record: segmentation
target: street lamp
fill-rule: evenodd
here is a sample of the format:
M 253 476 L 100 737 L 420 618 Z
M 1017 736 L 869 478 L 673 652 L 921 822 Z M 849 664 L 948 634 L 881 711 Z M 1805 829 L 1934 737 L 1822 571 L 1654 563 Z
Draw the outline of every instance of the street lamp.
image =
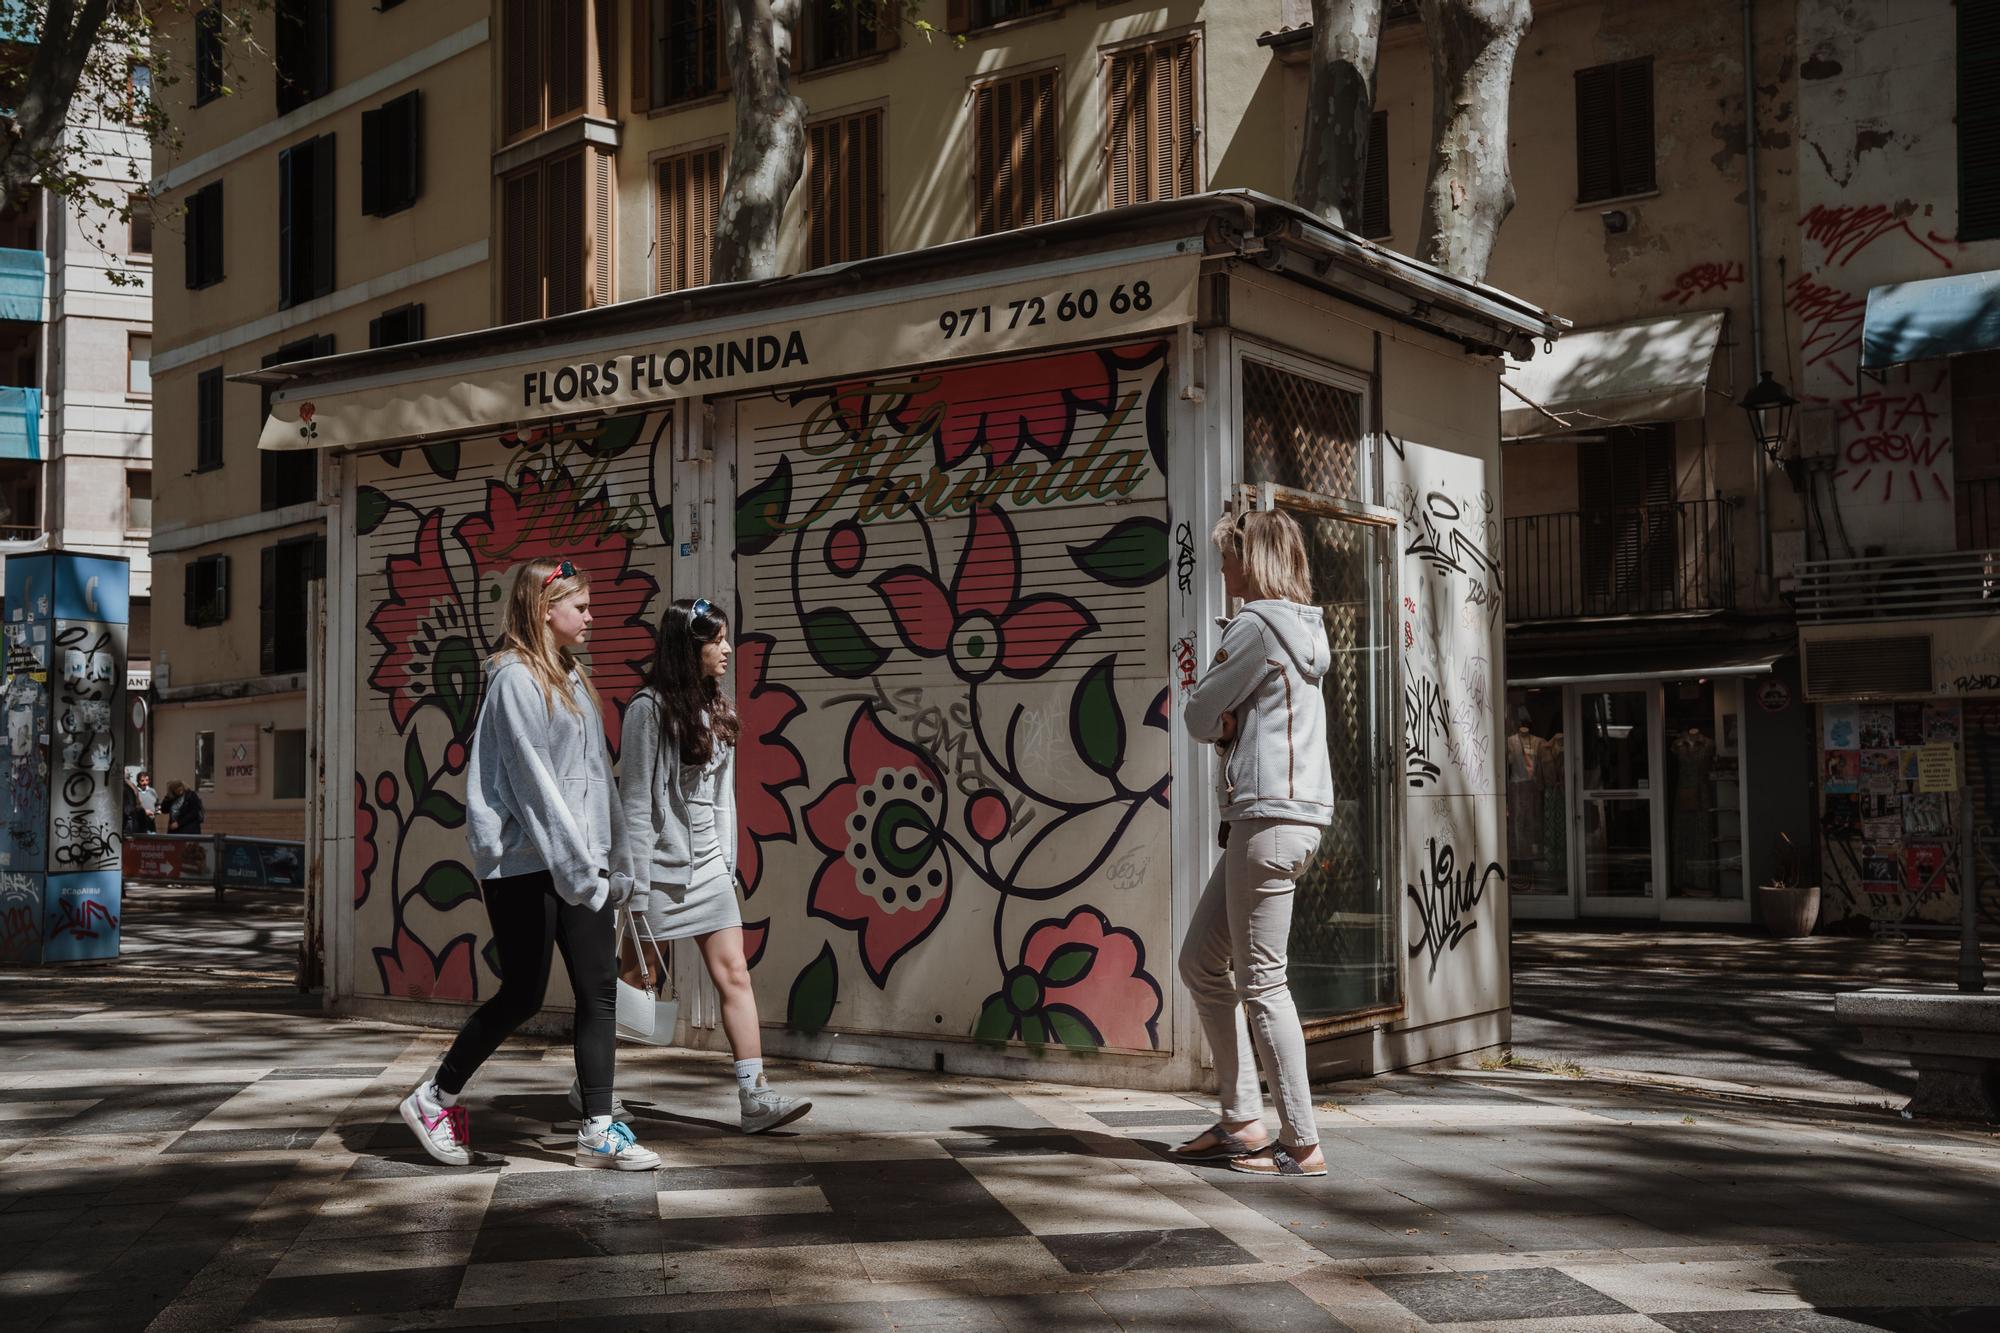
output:
M 1752 430 L 1758 444 L 1773 463 L 1781 463 L 1785 442 L 1789 435 L 1791 416 L 1798 401 L 1765 370 L 1756 384 L 1738 403 L 1749 416 Z

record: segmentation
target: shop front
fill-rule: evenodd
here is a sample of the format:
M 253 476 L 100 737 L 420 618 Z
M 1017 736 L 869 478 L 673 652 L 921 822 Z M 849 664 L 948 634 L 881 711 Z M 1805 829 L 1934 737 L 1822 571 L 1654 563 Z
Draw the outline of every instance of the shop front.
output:
M 1198 1083 L 1205 1055 L 1172 959 L 1216 852 L 1212 754 L 1178 729 L 1178 705 L 1214 652 L 1224 607 L 1205 533 L 1231 505 L 1287 508 L 1305 525 L 1336 659 L 1327 681 L 1340 813 L 1301 884 L 1292 976 L 1322 1070 L 1367 1073 L 1489 1046 L 1507 1038 L 1507 875 L 1500 806 L 1501 576 L 1497 535 L 1497 354 L 1561 332 L 1549 315 L 1350 239 L 1275 201 L 1232 192 L 1121 211 L 795 277 L 648 299 L 527 326 L 256 372 L 276 390 L 264 448 L 320 448 L 331 509 L 318 763 L 331 775 L 317 813 L 330 1008 L 449 1025 L 496 984 L 463 836 L 463 770 L 505 578 L 519 560 L 556 553 L 590 570 L 596 625 L 590 655 L 614 748 L 667 601 L 698 595 L 735 609 L 740 880 L 753 975 L 774 1052 L 827 1059 L 1158 1087 Z M 1438 701 L 1436 772 L 1420 791 L 1404 786 L 1405 699 L 1414 686 Z M 691 953 L 676 960 L 686 1045 L 720 1048 L 716 1007 Z

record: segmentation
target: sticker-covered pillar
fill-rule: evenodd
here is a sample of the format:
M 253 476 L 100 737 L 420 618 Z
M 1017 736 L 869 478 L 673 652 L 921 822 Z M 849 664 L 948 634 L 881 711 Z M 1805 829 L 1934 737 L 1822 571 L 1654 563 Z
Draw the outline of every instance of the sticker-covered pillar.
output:
M 117 957 L 122 889 L 121 856 L 124 694 L 129 608 L 129 570 L 126 560 L 56 553 L 9 557 L 6 563 L 5 619 L 4 731 L 0 731 L 0 764 L 7 773 L 9 796 L 0 846 L 0 963 L 52 963 Z

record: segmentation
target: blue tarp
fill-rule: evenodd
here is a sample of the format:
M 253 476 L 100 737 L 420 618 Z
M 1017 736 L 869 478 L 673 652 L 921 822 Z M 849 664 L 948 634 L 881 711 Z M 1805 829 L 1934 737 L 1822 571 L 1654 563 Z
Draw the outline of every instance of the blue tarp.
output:
M 34 388 L 0 387 L 0 458 L 35 460 L 40 459 L 39 430 L 41 407 L 41 392 Z
M 1868 292 L 1860 366 L 1864 369 L 1875 369 L 2000 348 L 2000 271 L 1956 275 L 1876 287 Z
M 31 21 L 24 0 L 0 0 L 0 41 L 33 45 L 38 44 L 40 32 L 38 24 Z
M 39 321 L 42 317 L 42 304 L 45 276 L 44 255 L 38 250 L 0 248 L 0 320 Z

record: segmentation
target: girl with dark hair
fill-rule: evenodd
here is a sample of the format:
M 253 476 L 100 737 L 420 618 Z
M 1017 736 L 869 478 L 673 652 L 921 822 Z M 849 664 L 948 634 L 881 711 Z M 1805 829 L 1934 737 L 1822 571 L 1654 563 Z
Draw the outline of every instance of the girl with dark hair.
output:
M 693 938 L 720 996 L 723 1027 L 734 1056 L 742 1131 L 756 1134 L 794 1121 L 810 1110 L 811 1102 L 778 1095 L 764 1079 L 758 1013 L 745 958 L 741 915 L 735 888 L 736 822 L 733 787 L 738 718 L 722 682 L 732 653 L 726 616 L 705 598 L 672 602 L 663 617 L 646 687 L 634 698 L 625 715 L 620 791 L 636 880 L 652 884 L 634 900 L 647 900 L 645 919 L 655 941 Z

